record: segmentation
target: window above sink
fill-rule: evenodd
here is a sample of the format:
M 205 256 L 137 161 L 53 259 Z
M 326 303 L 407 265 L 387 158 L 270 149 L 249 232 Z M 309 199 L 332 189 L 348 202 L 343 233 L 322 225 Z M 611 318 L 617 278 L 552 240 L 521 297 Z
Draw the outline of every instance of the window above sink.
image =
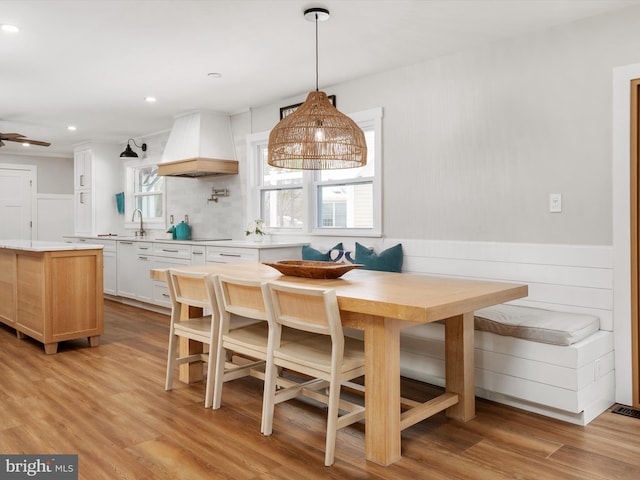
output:
M 158 168 L 156 164 L 149 163 L 143 164 L 137 161 L 125 163 L 125 212 L 124 225 L 126 229 L 138 229 L 140 224 L 139 219 L 132 221 L 132 214 L 136 208 L 142 210 L 142 219 L 146 230 L 153 229 L 166 229 L 165 213 L 166 209 L 165 178 L 158 175 Z

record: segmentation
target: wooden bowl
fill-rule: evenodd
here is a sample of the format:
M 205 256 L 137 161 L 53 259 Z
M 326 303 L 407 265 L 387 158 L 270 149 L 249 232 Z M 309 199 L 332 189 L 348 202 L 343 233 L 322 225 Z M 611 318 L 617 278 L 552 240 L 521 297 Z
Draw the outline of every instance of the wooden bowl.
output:
M 363 267 L 364 265 L 360 264 L 342 263 L 318 261 L 292 260 L 282 260 L 275 263 L 263 262 L 264 264 L 272 267 L 279 271 L 284 275 L 302 277 L 322 279 L 333 279 L 338 278 L 350 270 Z

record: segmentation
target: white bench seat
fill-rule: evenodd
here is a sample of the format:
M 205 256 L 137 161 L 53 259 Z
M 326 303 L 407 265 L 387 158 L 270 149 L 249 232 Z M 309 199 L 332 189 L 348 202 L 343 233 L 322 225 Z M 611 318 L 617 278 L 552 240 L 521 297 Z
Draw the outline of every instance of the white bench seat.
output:
M 500 335 L 520 338 L 537 342 L 559 345 L 570 345 L 581 341 L 599 330 L 600 325 L 599 318 L 595 315 L 555 311 L 544 309 L 503 304 L 481 309 L 475 312 L 475 329 Z
M 515 406 L 584 426 L 613 403 L 614 361 L 612 332 L 600 330 L 571 345 L 556 345 L 476 330 L 474 337 L 476 394 L 480 397 Z M 401 334 L 401 375 L 441 386 L 445 383 L 444 343 L 444 325 L 439 323 L 420 325 L 403 330 Z

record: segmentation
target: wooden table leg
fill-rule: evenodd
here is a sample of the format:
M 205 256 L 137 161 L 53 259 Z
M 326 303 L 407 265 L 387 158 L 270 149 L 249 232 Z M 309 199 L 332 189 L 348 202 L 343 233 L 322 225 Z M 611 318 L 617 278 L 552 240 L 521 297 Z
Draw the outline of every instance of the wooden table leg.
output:
M 474 361 L 474 316 L 472 312 L 446 319 L 445 330 L 445 354 L 446 392 L 455 393 L 459 395 L 459 402 L 446 410 L 447 416 L 463 421 L 467 421 L 475 417 Z
M 179 365 L 179 380 L 185 383 L 197 383 L 204 379 L 202 362 L 200 361 Z M 182 337 L 179 337 L 179 347 L 180 357 L 203 352 L 203 343 Z M 204 311 L 200 308 L 186 305 L 183 305 L 181 312 L 181 320 L 194 317 L 202 316 Z
M 401 442 L 400 419 L 401 412 L 400 399 L 400 330 L 399 323 L 393 319 L 369 316 L 364 326 L 365 358 L 365 448 L 367 460 L 383 465 L 388 465 L 401 458 Z

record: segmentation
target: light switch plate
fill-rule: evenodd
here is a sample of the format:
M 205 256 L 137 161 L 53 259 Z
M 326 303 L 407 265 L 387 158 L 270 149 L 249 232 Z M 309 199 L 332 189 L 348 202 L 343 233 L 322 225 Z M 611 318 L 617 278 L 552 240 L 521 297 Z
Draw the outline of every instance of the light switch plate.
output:
M 562 195 L 558 193 L 553 193 L 549 195 L 549 212 L 552 213 L 558 213 L 562 212 Z

